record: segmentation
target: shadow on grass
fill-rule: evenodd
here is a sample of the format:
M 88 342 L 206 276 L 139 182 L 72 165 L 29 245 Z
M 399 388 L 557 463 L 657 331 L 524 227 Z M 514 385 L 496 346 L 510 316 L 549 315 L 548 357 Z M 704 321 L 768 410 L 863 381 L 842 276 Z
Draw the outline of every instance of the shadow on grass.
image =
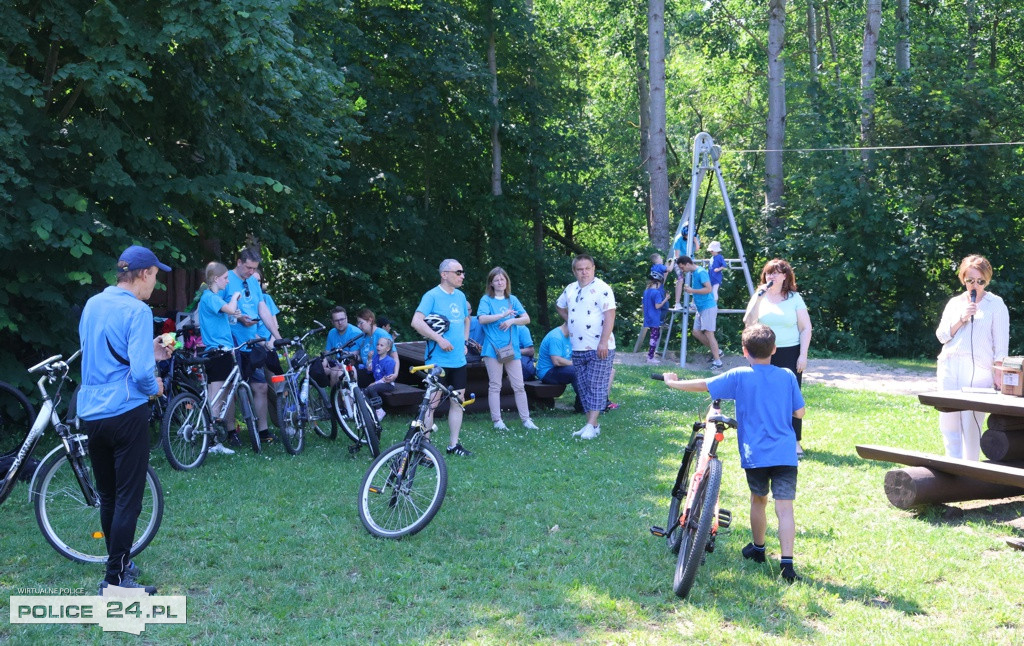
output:
M 816 449 L 809 449 L 805 448 L 805 452 L 804 456 L 800 462 L 802 467 L 809 462 L 819 463 L 826 466 L 841 467 L 863 467 L 874 462 L 859 457 L 854 449 L 848 454 L 840 454 L 829 451 Z
M 1012 523 L 1024 519 L 1024 498 L 1012 498 L 1002 502 L 985 503 L 984 501 L 976 501 L 961 503 L 968 508 L 945 504 L 932 505 L 911 511 L 915 519 L 921 520 L 936 526 L 956 527 L 974 523 L 999 524 L 1018 537 L 1024 537 L 1024 528 Z

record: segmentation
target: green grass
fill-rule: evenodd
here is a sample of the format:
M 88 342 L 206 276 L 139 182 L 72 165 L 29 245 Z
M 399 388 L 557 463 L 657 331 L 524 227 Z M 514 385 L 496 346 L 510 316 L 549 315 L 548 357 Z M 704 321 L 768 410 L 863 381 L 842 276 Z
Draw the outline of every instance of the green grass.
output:
M 160 534 L 140 559 L 144 581 L 159 584 L 161 593 L 187 595 L 188 624 L 148 626 L 142 637 L 150 643 L 559 643 L 676 644 L 693 639 L 715 643 L 934 643 L 1021 644 L 1024 633 L 1024 584 L 1020 555 L 1002 541 L 1024 533 L 1005 521 L 1024 515 L 1022 500 L 960 512 L 957 505 L 912 514 L 889 506 L 881 484 L 889 465 L 859 460 L 853 445 L 867 442 L 941 452 L 936 413 L 911 398 L 808 386 L 805 449 L 798 486 L 796 564 L 803 581 L 788 587 L 777 578 L 778 545 L 770 512 L 769 564 L 745 563 L 739 551 L 749 540 L 748 494 L 732 437 L 725 442 L 722 505 L 734 511 L 733 528 L 724 530 L 685 602 L 671 593 L 674 559 L 647 527 L 664 524 L 668 494 L 688 427 L 707 405 L 707 397 L 671 391 L 648 379 L 646 368 L 619 367 L 614 397 L 623 407 L 602 417 L 602 436 L 589 444 L 569 438 L 582 420 L 562 410 L 536 414 L 542 432 L 523 432 L 513 413 L 504 413 L 512 432 L 494 433 L 486 414 L 467 417 L 462 440 L 477 456 L 449 459 L 449 493 L 436 519 L 421 534 L 398 542 L 374 539 L 361 527 L 355 505 L 356 491 L 370 459 L 365 451 L 351 458 L 342 439 L 332 443 L 312 436 L 303 455 L 289 458 L 278 445 L 259 457 L 244 449 L 232 457 L 211 456 L 205 466 L 191 473 L 172 472 L 159 449 L 151 456 L 166 491 L 167 507 Z M 0 510 L 4 546 L 0 556 L 0 614 L 19 589 L 39 586 L 96 589 L 102 568 L 65 561 L 44 542 L 21 484 Z M 98 626 L 21 626 L 3 622 L 0 640 L 17 644 L 140 641 L 133 636 L 102 632 Z M 401 437 L 401 419 L 386 418 L 386 445 Z

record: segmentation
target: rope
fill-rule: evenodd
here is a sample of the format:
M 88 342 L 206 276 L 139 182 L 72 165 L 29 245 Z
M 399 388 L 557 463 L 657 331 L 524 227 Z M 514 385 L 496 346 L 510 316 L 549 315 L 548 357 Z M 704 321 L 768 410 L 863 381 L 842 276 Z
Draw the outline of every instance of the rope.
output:
M 954 144 L 912 145 L 890 146 L 877 146 L 863 147 L 853 146 L 822 148 L 776 149 L 744 149 L 736 150 L 722 149 L 722 154 L 746 154 L 751 153 L 786 152 L 795 153 L 818 152 L 867 151 L 892 150 L 903 150 L 949 148 L 990 147 L 997 147 L 1010 146 L 1015 147 L 1024 146 L 1024 141 L 1009 142 L 974 143 Z

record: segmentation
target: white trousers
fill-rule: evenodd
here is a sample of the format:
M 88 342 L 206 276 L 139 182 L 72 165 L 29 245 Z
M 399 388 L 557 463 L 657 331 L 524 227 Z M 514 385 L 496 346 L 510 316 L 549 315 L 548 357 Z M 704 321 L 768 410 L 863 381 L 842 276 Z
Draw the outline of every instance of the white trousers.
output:
M 980 439 L 983 428 L 984 413 L 972 411 L 939 413 L 939 427 L 942 434 L 947 456 L 977 461 L 980 457 Z M 938 379 L 940 390 L 958 390 L 964 386 L 979 387 L 993 387 L 991 368 L 974 365 L 970 356 L 956 355 L 938 359 Z

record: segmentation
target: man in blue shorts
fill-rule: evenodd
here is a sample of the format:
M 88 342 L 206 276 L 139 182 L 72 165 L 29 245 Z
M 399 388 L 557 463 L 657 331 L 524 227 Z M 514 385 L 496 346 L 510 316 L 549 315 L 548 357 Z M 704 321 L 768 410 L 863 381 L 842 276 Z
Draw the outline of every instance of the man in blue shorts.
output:
M 793 505 L 795 498 L 798 464 L 792 418 L 804 418 L 805 406 L 795 375 L 787 369 L 770 365 L 770 360 L 775 351 L 775 334 L 768 326 L 756 324 L 744 330 L 742 337 L 743 353 L 750 363 L 749 367 L 735 368 L 709 380 L 679 380 L 675 373 L 665 373 L 664 377 L 667 387 L 690 392 L 710 392 L 712 399 L 732 399 L 736 401 L 737 435 L 741 464 L 745 471 L 751 495 L 750 521 L 753 541 L 742 549 L 743 557 L 759 563 L 765 563 L 766 511 L 769 487 L 774 498 L 781 552 L 781 576 L 790 583 L 797 579 L 793 562 L 795 527 Z
M 461 264 L 455 259 L 446 259 L 439 265 L 440 284 L 427 292 L 421 299 L 410 325 L 427 340 L 424 363 L 437 365 L 445 369 L 444 383 L 452 387 L 459 398 L 463 396 L 467 381 L 466 356 L 469 339 L 470 318 L 467 299 L 460 289 L 465 279 L 465 273 Z M 446 453 L 469 457 L 473 454 L 459 443 L 459 434 L 463 417 L 463 408 L 453 403 L 449 406 L 448 419 L 450 430 L 450 441 Z M 432 314 L 443 316 L 449 323 L 448 330 L 442 335 L 434 331 L 424 318 Z M 432 428 L 433 408 L 425 421 L 427 428 Z

